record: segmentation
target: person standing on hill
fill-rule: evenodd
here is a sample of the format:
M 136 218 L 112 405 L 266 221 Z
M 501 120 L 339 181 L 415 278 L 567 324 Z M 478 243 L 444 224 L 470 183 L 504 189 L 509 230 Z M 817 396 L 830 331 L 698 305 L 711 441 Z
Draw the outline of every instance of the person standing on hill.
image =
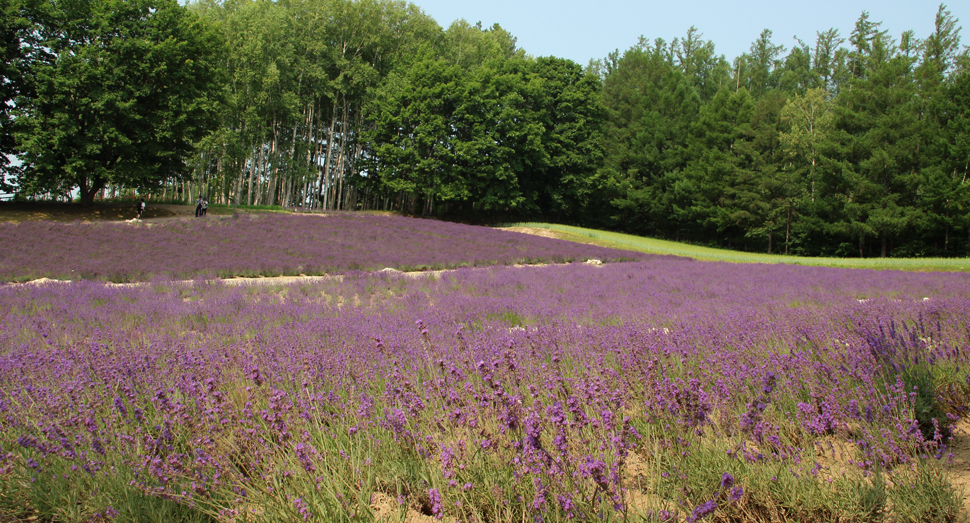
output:
M 202 209 L 201 207 L 202 212 L 202 216 L 206 216 L 207 212 L 208 203 L 207 199 L 203 199 L 202 204 Z
M 202 206 L 203 200 L 200 196 L 196 201 L 195 217 L 200 217 L 202 214 Z
M 137 219 L 141 219 L 144 212 L 146 208 L 146 203 L 143 197 L 136 205 L 137 213 Z

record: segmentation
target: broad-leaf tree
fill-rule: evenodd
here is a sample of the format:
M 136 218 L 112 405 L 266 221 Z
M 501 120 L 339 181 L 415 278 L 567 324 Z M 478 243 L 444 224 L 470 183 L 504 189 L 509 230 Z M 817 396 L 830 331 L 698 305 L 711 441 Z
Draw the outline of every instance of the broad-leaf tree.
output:
M 43 20 L 46 4 L 38 0 L 0 0 L 0 191 L 7 191 L 12 189 L 6 180 L 13 177 L 17 171 L 10 162 L 9 157 L 17 155 L 18 151 L 13 133 L 13 115 L 17 97 L 30 97 L 31 85 L 28 80 L 30 66 L 33 60 L 44 56 L 44 49 L 37 45 L 39 33 L 36 29 L 40 21 Z
M 185 160 L 196 142 L 213 127 L 214 99 L 223 87 L 214 59 L 221 43 L 199 18 L 173 0 L 66 0 L 54 3 L 47 27 L 38 28 L 48 37 L 43 44 L 52 52 L 49 59 L 34 63 L 29 73 L 34 95 L 17 98 L 17 136 L 25 166 L 17 181 L 21 191 L 28 194 L 49 191 L 65 195 L 77 187 L 82 204 L 90 204 L 96 194 L 109 183 L 138 188 L 151 188 L 167 177 L 176 176 L 185 171 Z

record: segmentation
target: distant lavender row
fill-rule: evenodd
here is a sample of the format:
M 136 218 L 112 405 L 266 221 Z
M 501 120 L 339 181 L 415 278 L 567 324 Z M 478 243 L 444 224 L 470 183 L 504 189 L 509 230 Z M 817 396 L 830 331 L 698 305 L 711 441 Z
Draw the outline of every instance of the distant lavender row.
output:
M 970 275 L 862 271 L 784 266 L 729 265 L 660 259 L 637 263 L 458 270 L 439 279 L 357 274 L 340 281 L 284 286 L 231 287 L 205 282 L 117 288 L 94 283 L 0 287 L 0 383 L 0 488 L 11 505 L 0 509 L 16 516 L 16 507 L 44 505 L 62 521 L 104 514 L 134 522 L 145 509 L 188 521 L 183 511 L 222 521 L 350 520 L 401 511 L 472 521 L 637 519 L 695 521 L 714 511 L 733 521 L 774 512 L 792 520 L 948 521 L 960 505 L 932 458 L 945 458 L 947 427 L 966 413 L 970 376 Z
M 19 224 L 0 224 L 0 280 L 21 281 L 43 277 L 59 279 L 106 279 L 116 281 L 133 281 L 159 277 L 222 277 L 291 274 L 318 274 L 356 270 L 374 270 L 386 267 L 421 270 L 480 265 L 570 261 L 596 258 L 608 260 L 649 258 L 642 254 L 447 222 L 390 216 L 340 214 L 336 215 L 249 215 L 218 219 L 157 221 L 138 224 L 27 222 Z

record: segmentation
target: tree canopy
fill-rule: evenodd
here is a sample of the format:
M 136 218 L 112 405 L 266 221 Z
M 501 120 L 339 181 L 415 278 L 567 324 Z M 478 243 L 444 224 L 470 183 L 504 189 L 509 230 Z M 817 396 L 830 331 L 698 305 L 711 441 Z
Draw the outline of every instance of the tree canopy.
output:
M 733 248 L 815 255 L 868 256 L 874 255 L 935 256 L 968 255 L 970 227 L 966 212 L 967 163 L 963 119 L 967 106 L 960 94 L 968 75 L 967 48 L 960 45 L 957 21 L 940 5 L 933 34 L 921 40 L 909 31 L 894 39 L 864 12 L 846 39 L 835 29 L 818 32 L 814 46 L 801 41 L 786 54 L 766 28 L 751 45 L 750 52 L 735 59 L 724 82 L 724 63 L 709 64 L 707 76 L 690 69 L 684 48 L 706 48 L 694 30 L 673 44 L 643 40 L 623 54 L 616 53 L 598 64 L 604 72 L 604 97 L 608 110 L 605 135 L 607 154 L 602 169 L 605 189 L 613 192 L 613 226 L 638 233 Z
M 25 71 L 33 91 L 30 96 L 18 96 L 15 112 L 15 132 L 26 168 L 16 178 L 21 191 L 65 193 L 78 187 L 82 203 L 89 203 L 108 182 L 147 190 L 158 185 L 163 178 L 184 171 L 184 159 L 197 141 L 215 127 L 215 104 L 222 87 L 217 61 L 220 43 L 202 20 L 171 0 L 95 0 L 87 1 L 66 1 L 43 5 L 32 30 L 43 36 L 39 45 L 47 49 L 44 55 L 32 61 Z
M 188 202 L 201 195 L 223 203 L 293 205 L 319 209 L 381 209 L 470 220 L 548 219 L 743 250 L 841 256 L 965 256 L 970 250 L 970 111 L 970 63 L 957 20 L 941 4 L 930 35 L 890 35 L 864 11 L 848 36 L 830 28 L 786 48 L 768 27 L 754 36 L 748 52 L 727 60 L 696 26 L 669 40 L 640 38 L 633 46 L 583 66 L 562 58 L 530 56 L 504 28 L 459 20 L 443 28 L 414 5 L 390 0 L 194 0 L 187 9 L 167 0 L 2 0 L 3 52 L 0 117 L 2 153 L 17 156 L 24 165 L 0 164 L 22 198 L 79 191 L 82 201 L 128 189 Z

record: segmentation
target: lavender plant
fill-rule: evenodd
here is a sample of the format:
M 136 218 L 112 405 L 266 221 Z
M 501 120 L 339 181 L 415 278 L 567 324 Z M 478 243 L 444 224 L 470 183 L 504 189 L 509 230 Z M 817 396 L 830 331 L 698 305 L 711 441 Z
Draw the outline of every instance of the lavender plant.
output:
M 343 214 L 326 215 L 267 214 L 263 215 L 239 215 L 200 220 L 178 220 L 137 224 L 104 222 L 68 224 L 44 221 L 0 224 L 4 242 L 0 249 L 0 281 L 24 281 L 37 278 L 142 281 L 160 277 L 187 278 L 341 273 L 355 270 L 370 271 L 388 267 L 404 270 L 423 270 L 499 264 L 566 262 L 594 258 L 605 260 L 650 259 L 647 255 L 455 223 L 390 216 Z
M 651 521 L 756 520 L 957 521 L 961 504 L 946 476 L 947 427 L 963 417 L 970 383 L 966 332 L 970 309 L 970 277 L 964 274 L 928 274 L 775 266 L 740 266 L 661 258 L 637 263 L 472 269 L 414 279 L 390 273 L 352 273 L 343 280 L 272 286 L 226 286 L 216 282 L 175 283 L 160 281 L 133 287 L 109 287 L 97 282 L 0 287 L 0 494 L 0 515 L 65 521 L 321 521 L 400 520 L 415 516 L 464 521 L 647 519 Z M 930 395 L 939 409 L 932 435 L 921 429 L 920 395 Z M 915 358 L 933 378 L 913 387 L 899 363 Z

